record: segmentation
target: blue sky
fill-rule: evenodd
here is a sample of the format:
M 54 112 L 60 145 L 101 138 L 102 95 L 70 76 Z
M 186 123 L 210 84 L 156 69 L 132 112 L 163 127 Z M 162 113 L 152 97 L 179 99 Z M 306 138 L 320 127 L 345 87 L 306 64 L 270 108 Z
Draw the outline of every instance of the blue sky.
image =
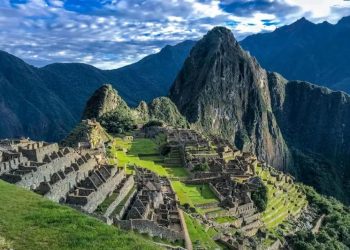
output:
M 289 24 L 302 17 L 315 22 L 321 22 L 325 20 L 335 24 L 342 16 L 350 15 L 350 2 L 342 0 L 195 0 L 0 0 L 0 50 L 4 50 L 15 55 L 36 66 L 41 66 L 55 62 L 79 62 L 91 64 L 100 68 L 108 69 L 115 68 L 132 63 L 147 55 L 158 51 L 167 44 L 173 45 L 186 39 L 198 39 L 214 26 L 221 25 L 226 26 L 231 29 L 238 40 L 250 34 L 271 31 L 282 25 Z

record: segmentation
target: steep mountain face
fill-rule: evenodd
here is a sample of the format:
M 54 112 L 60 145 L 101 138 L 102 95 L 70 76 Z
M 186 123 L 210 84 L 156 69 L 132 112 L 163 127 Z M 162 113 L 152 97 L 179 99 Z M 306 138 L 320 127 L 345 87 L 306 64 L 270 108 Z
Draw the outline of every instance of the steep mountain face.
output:
M 289 79 L 296 79 L 305 80 L 325 86 L 335 90 L 341 90 L 350 93 L 350 64 L 348 58 L 350 58 L 350 50 L 348 44 L 350 44 L 350 17 L 344 17 L 335 25 L 325 22 L 319 24 L 315 24 L 303 18 L 290 25 L 281 27 L 270 33 L 265 33 L 249 36 L 240 43 L 242 47 L 256 57 L 263 67 L 269 70 L 278 72 Z
M 97 119 L 101 117 L 101 116 L 118 108 L 126 109 L 127 105 L 124 100 L 120 97 L 115 89 L 109 84 L 105 84 L 94 92 L 94 93 L 87 102 L 83 115 L 82 119 L 91 119 L 95 118 Z
M 54 93 L 47 87 L 38 73 L 37 69 L 25 63 L 21 60 L 5 52 L 0 52 L 0 137 L 11 137 L 30 136 L 34 138 L 45 138 L 56 139 L 63 136 L 74 124 L 75 120 L 66 104 Z M 51 135 L 52 131 L 55 131 L 55 135 Z
M 350 202 L 350 156 L 350 96 L 342 92 L 337 92 L 305 82 L 297 81 L 280 81 L 281 77 L 274 73 L 271 73 L 269 79 L 274 112 L 283 135 L 293 156 L 294 163 L 291 170 L 299 179 L 309 184 L 314 186 L 323 193 L 337 197 L 348 203 Z
M 245 52 L 241 48 L 229 30 L 225 28 L 216 27 L 200 40 L 192 50 L 170 91 L 170 97 L 178 107 L 180 111 L 189 121 L 197 125 L 204 131 L 220 134 L 232 140 L 240 149 L 254 153 L 275 166 L 286 166 L 289 158 L 289 153 L 272 111 L 268 82 L 267 72 L 261 68 L 257 62 Z
M 314 186 L 324 193 L 332 195 L 344 201 L 349 203 L 350 157 L 349 145 L 350 129 L 350 97 L 344 93 L 336 92 L 304 82 L 294 81 L 288 81 L 278 74 L 268 72 L 261 68 L 254 58 L 241 49 L 230 31 L 224 28 L 214 28 L 193 48 L 170 91 L 170 97 L 189 121 L 204 131 L 217 133 L 232 140 L 237 147 L 246 151 L 250 151 L 277 168 L 283 168 L 295 174 L 298 179 Z
M 80 119 L 86 102 L 95 90 L 103 84 L 110 82 L 129 105 L 135 106 L 142 100 L 149 101 L 158 96 L 165 95 L 194 43 L 189 40 L 174 46 L 167 46 L 157 54 L 151 55 L 134 64 L 115 70 L 101 70 L 89 65 L 76 63 L 61 64 L 63 63 L 52 64 L 42 68 L 36 68 L 5 52 L 0 52 L 0 113 L 1 117 L 0 124 L 0 138 L 7 137 L 29 136 L 34 139 L 52 141 L 63 139 Z

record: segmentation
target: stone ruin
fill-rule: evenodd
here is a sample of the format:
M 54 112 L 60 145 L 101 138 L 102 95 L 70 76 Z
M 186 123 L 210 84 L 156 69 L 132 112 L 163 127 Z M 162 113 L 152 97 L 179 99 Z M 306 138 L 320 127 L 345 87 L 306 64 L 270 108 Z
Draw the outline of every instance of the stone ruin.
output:
M 244 235 L 254 235 L 263 224 L 260 219 L 260 214 L 257 210 L 251 198 L 251 192 L 256 190 L 261 183 L 254 178 L 256 168 L 258 161 L 256 157 L 249 153 L 239 151 L 226 140 L 215 137 L 207 138 L 193 130 L 185 129 L 168 129 L 166 132 L 168 146 L 179 148 L 184 160 L 185 166 L 191 173 L 191 178 L 185 181 L 187 184 L 208 184 L 210 188 L 219 200 L 219 206 L 224 208 L 224 212 L 207 214 L 207 219 L 211 220 L 221 216 L 231 216 L 236 218 L 234 226 L 240 228 Z M 207 169 L 198 171 L 197 169 L 204 169 L 197 167 L 205 164 Z
M 6 181 L 31 190 L 48 198 L 56 202 L 66 203 L 78 209 L 88 213 L 92 213 L 110 196 L 114 194 L 115 198 L 107 207 L 102 216 L 104 221 L 109 221 L 113 212 L 134 186 L 134 177 L 126 174 L 124 169 L 114 166 L 106 164 L 103 151 L 96 149 L 82 149 L 78 150 L 67 147 L 60 148 L 57 143 L 50 144 L 43 142 L 35 142 L 28 139 L 22 139 L 20 140 L 4 140 L 0 141 L 0 171 L 0 178 Z
M 135 177 L 137 185 L 137 190 L 134 196 L 130 198 L 130 202 L 126 202 L 128 206 L 120 217 L 120 219 L 115 220 L 114 223 L 124 229 L 135 230 L 141 233 L 146 233 L 151 236 L 156 236 L 170 240 L 170 241 L 183 240 L 184 238 L 183 228 L 185 227 L 185 223 L 177 206 L 177 198 L 175 193 L 170 184 L 169 180 L 164 177 L 160 177 L 156 174 L 146 169 L 135 167 L 136 174 Z

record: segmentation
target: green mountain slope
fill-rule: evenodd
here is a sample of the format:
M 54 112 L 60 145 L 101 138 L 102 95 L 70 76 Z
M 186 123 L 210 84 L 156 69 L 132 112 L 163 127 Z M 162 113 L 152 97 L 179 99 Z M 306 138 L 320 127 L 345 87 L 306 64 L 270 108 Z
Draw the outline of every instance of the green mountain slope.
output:
M 143 249 L 156 249 L 158 247 L 131 232 L 122 231 L 112 226 L 109 226 L 97 220 L 66 206 L 62 206 L 45 199 L 34 193 L 0 181 L 0 234 L 13 249 L 19 250 L 76 249 Z

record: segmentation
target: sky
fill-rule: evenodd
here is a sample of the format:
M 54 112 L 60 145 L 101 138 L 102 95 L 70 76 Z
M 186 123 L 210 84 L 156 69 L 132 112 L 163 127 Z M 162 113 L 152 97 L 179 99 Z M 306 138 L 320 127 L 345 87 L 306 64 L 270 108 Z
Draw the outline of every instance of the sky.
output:
M 56 62 L 77 62 L 90 64 L 103 69 L 114 69 L 137 61 L 147 55 L 157 52 L 166 45 L 174 45 L 185 40 L 198 40 L 209 30 L 215 26 L 225 26 L 231 29 L 237 39 L 241 40 L 248 35 L 261 32 L 270 32 L 281 26 L 292 23 L 303 16 L 314 23 L 325 21 L 336 23 L 341 17 L 350 15 L 350 1 L 344 0 L 197 0 L 0 0 L 0 49 L 8 52 L 21 58 L 31 64 L 39 67 Z

